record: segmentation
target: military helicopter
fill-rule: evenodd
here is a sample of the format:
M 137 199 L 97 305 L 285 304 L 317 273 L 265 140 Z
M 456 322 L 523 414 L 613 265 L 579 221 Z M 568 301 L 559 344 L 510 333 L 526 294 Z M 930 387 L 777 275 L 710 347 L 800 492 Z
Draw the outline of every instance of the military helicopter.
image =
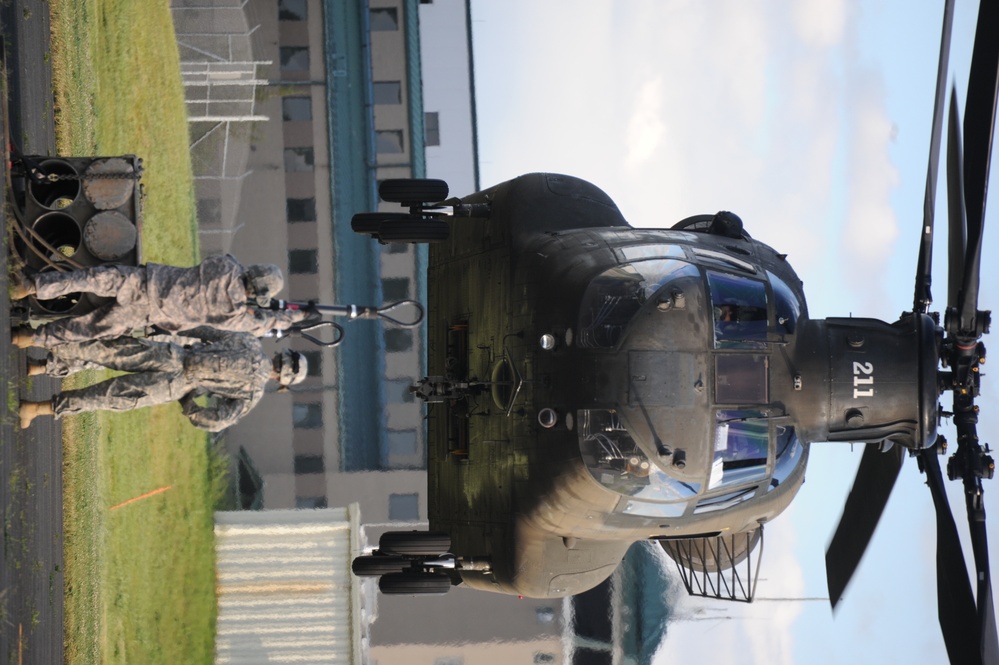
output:
M 689 592 L 734 600 L 752 600 L 763 526 L 788 506 L 801 485 L 811 442 L 856 442 L 868 444 L 840 525 L 826 555 L 831 600 L 838 603 L 872 533 L 906 455 L 914 456 L 932 492 L 937 514 L 940 623 L 952 662 L 996 662 L 998 654 L 982 502 L 982 479 L 991 477 L 994 463 L 975 433 L 976 405 L 990 315 L 977 309 L 985 195 L 996 94 L 999 12 L 982 3 L 962 133 L 954 100 L 948 115 L 949 282 L 944 316 L 929 311 L 934 196 L 944 109 L 949 20 L 945 20 L 913 308 L 894 322 L 853 318 L 809 319 L 801 282 L 782 254 L 748 235 L 737 215 L 725 212 L 683 219 L 668 229 L 633 229 L 601 189 L 568 175 L 530 174 L 454 200 L 440 181 L 385 181 L 380 197 L 407 206 L 408 212 L 355 215 L 353 229 L 383 242 L 431 242 L 428 276 L 428 375 L 413 388 L 428 405 L 430 531 L 384 533 L 375 553 L 354 559 L 354 573 L 379 576 L 382 593 L 439 593 L 455 585 L 538 598 L 578 594 L 608 577 L 633 541 L 655 539 L 679 565 Z M 947 476 L 964 482 L 978 586 L 972 594 L 953 518 L 945 503 L 939 457 L 946 445 L 937 428 L 944 416 L 953 416 L 958 451 L 947 462 Z M 950 411 L 938 405 L 942 392 L 954 395 Z

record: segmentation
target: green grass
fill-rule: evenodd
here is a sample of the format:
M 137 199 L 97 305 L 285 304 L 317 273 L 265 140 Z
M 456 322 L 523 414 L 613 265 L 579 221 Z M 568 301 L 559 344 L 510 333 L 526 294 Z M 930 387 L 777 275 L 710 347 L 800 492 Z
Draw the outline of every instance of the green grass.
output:
M 205 434 L 189 425 L 175 404 L 126 414 L 90 414 L 64 419 L 64 471 L 66 630 L 66 663 L 209 663 L 213 660 L 215 611 L 212 515 L 225 466 L 209 448 Z M 178 57 L 167 0 L 50 0 L 58 150 L 65 155 L 135 154 L 144 159 L 143 260 L 192 266 L 198 259 L 193 183 Z M 167 485 L 172 489 L 116 509 L 115 505 Z

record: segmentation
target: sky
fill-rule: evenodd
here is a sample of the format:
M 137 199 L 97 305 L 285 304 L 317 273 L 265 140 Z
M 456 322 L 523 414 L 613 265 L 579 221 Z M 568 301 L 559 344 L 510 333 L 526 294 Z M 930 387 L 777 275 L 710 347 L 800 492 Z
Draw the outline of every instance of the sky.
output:
M 911 308 L 942 17 L 939 3 L 892 0 L 699 1 L 689 0 L 471 0 L 480 170 L 483 187 L 532 171 L 562 172 L 588 179 L 608 191 L 633 226 L 668 226 L 686 216 L 726 209 L 739 213 L 751 235 L 786 253 L 804 283 L 811 317 L 866 316 L 892 321 Z M 656 663 L 694 662 L 785 663 L 939 663 L 947 660 L 936 617 L 934 517 L 930 495 L 912 459 L 907 460 L 869 551 L 835 615 L 824 600 L 774 601 L 765 598 L 822 598 L 826 595 L 824 553 L 853 480 L 862 447 L 843 444 L 813 444 L 806 482 L 791 508 L 766 527 L 758 602 L 748 605 L 684 598 L 681 621 L 672 624 Z M 958 0 L 949 69 L 963 105 L 978 2 Z M 997 309 L 999 275 L 996 203 L 987 213 L 980 309 Z M 991 444 L 999 430 L 999 377 L 992 381 L 986 365 L 979 436 Z M 934 311 L 944 308 L 945 211 L 938 212 Z M 999 482 L 985 482 L 991 534 L 999 534 Z M 959 532 L 967 533 L 961 483 L 947 483 Z M 999 572 L 999 540 L 992 538 L 992 567 Z M 951 425 L 940 428 L 955 441 Z

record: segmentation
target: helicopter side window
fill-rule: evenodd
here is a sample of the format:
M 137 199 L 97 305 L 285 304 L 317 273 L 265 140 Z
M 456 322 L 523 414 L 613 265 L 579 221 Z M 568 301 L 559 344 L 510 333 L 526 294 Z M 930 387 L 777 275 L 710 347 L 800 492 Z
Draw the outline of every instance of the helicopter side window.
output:
M 645 501 L 673 501 L 695 495 L 699 490 L 699 485 L 679 481 L 669 476 L 649 459 L 620 420 L 616 411 L 601 409 L 588 409 L 578 411 L 580 448 L 583 459 L 592 477 L 604 487 L 617 493 Z
M 716 348 L 754 348 L 764 346 L 768 331 L 768 315 L 765 283 L 758 281 L 733 275 L 708 271 L 707 276 L 712 304 Z
M 685 258 L 685 253 L 682 247 L 678 245 L 668 245 L 656 244 L 654 245 L 637 245 L 627 246 L 619 248 L 620 255 L 625 262 L 637 261 L 654 258 Z
M 797 322 L 801 315 L 802 303 L 787 284 L 773 273 L 768 271 L 768 276 L 773 289 L 778 330 L 788 334 L 794 334 Z
M 778 487 L 791 473 L 798 465 L 802 458 L 804 451 L 804 447 L 795 432 L 793 427 L 778 425 L 776 429 L 776 459 L 773 477 L 768 491 Z
M 605 271 L 591 281 L 583 297 L 580 309 L 578 345 L 582 347 L 611 348 L 616 346 L 627 326 L 644 304 L 649 299 L 669 282 L 680 277 L 698 275 L 697 270 L 693 265 L 674 259 L 653 259 L 620 265 Z
M 757 488 L 753 487 L 739 490 L 715 497 L 711 497 L 703 500 L 698 503 L 694 510 L 694 514 L 702 514 L 727 509 L 739 504 L 753 497 Z
M 708 486 L 709 490 L 742 483 L 761 480 L 766 477 L 769 440 L 769 421 L 762 412 L 751 410 L 719 410 L 716 414 L 716 427 L 714 441 L 714 455 Z

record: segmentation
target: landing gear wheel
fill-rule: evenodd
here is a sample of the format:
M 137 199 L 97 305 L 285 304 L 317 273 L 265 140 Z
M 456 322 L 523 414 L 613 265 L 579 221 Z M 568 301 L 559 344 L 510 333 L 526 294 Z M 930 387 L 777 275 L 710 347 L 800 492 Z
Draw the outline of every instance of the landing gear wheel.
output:
M 451 586 L 451 580 L 448 574 L 440 572 L 423 572 L 408 571 L 402 572 L 385 574 L 379 580 L 379 588 L 382 593 L 388 595 L 419 594 L 443 594 L 448 592 Z
M 450 538 L 446 533 L 438 532 L 412 531 L 405 532 L 401 531 L 391 531 L 383 534 L 379 541 L 379 551 L 388 554 L 408 556 L 438 556 L 446 553 L 450 550 L 451 544 Z
M 404 213 L 380 212 L 363 212 L 354 214 L 351 220 L 351 227 L 353 231 L 360 234 L 377 235 L 379 232 L 383 223 L 388 221 L 403 222 L 418 222 L 424 220 L 421 217 Z
M 423 203 L 435 203 L 443 201 L 447 198 L 449 191 L 448 185 L 445 181 L 437 179 L 388 179 L 381 182 L 378 189 L 380 198 L 387 202 L 401 203 L 407 205 L 415 205 Z
M 419 243 L 440 241 L 445 240 L 449 237 L 450 229 L 446 221 L 438 219 L 413 218 L 404 220 L 393 220 L 382 222 L 378 232 L 379 239 L 384 242 L 409 243 Z
M 353 559 L 351 568 L 354 575 L 359 576 L 378 576 L 391 573 L 399 573 L 407 570 L 411 566 L 411 561 L 401 556 L 385 555 L 370 555 L 366 556 L 360 556 Z

